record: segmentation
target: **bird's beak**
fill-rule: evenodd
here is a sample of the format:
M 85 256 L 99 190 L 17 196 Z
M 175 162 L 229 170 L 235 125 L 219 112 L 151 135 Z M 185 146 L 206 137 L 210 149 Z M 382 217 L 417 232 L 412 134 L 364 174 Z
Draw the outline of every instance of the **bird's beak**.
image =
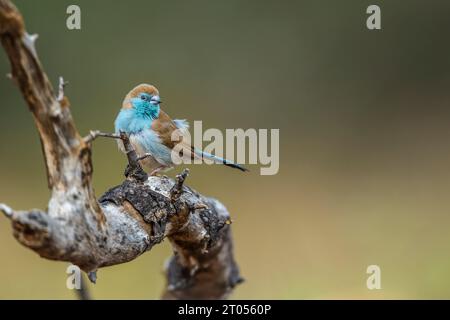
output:
M 161 103 L 160 97 L 158 96 L 154 96 L 150 99 L 150 103 L 155 104 L 153 105 L 157 105 Z

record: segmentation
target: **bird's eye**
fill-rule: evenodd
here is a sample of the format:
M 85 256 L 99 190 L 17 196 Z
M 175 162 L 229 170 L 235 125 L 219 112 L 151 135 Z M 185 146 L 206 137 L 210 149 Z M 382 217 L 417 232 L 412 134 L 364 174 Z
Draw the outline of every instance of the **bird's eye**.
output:
M 141 95 L 141 99 L 143 100 L 147 100 L 147 97 L 145 95 Z

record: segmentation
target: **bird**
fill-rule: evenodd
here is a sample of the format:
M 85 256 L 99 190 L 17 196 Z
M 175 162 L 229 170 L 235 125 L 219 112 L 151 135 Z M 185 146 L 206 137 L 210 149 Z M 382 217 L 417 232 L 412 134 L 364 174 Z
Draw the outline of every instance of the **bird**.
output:
M 141 166 L 152 176 L 161 171 L 165 171 L 175 166 L 171 154 L 178 143 L 182 144 L 182 156 L 192 159 L 209 159 L 217 163 L 244 171 L 249 171 L 246 168 L 229 160 L 216 156 L 193 147 L 187 142 L 182 139 L 183 133 L 187 132 L 189 128 L 189 123 L 185 120 L 176 119 L 172 120 L 160 107 L 161 102 L 159 92 L 155 86 L 148 84 L 139 84 L 130 91 L 125 97 L 123 101 L 122 106 L 115 120 L 115 130 L 116 134 L 123 132 L 127 135 L 140 160 Z M 122 140 L 118 140 L 118 144 L 119 148 L 122 152 L 126 153 Z M 177 129 L 177 135 L 181 136 L 177 141 L 173 141 L 172 136 Z

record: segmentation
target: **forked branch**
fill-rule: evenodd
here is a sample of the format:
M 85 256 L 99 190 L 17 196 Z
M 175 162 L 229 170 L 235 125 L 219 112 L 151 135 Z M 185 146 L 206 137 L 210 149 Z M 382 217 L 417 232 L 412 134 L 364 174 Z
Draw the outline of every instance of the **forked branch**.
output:
M 16 211 L 1 203 L 0 210 L 11 220 L 14 235 L 19 242 L 45 258 L 73 263 L 93 276 L 98 268 L 131 261 L 167 237 L 173 246 L 174 255 L 166 266 L 167 286 L 163 298 L 202 298 L 206 299 L 225 298 L 241 280 L 233 255 L 229 213 L 221 203 L 214 199 L 206 197 L 189 188 L 183 186 L 188 173 L 184 171 L 175 182 L 167 177 L 148 176 L 141 168 L 140 161 L 124 133 L 117 135 L 94 131 L 84 139 L 78 133 L 70 112 L 69 101 L 64 93 L 65 81 L 61 78 L 56 95 L 40 63 L 35 46 L 36 37 L 26 33 L 22 16 L 10 0 L 0 0 L 0 39 L 11 63 L 11 77 L 18 86 L 33 116 L 42 144 L 51 196 L 46 213 L 40 210 Z M 111 188 L 97 200 L 92 187 L 91 144 L 98 135 L 123 140 L 128 159 L 127 177 L 121 185 Z

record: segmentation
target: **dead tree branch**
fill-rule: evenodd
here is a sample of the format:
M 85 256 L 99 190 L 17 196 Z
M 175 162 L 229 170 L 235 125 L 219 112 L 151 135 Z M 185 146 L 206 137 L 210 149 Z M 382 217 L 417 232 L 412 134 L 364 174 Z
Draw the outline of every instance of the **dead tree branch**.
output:
M 26 32 L 22 16 L 10 0 L 0 0 L 0 40 L 9 58 L 12 70 L 11 77 L 17 84 L 33 116 L 40 137 L 47 170 L 48 184 L 51 191 L 51 198 L 46 212 L 40 210 L 16 211 L 5 205 L 0 205 L 0 209 L 12 222 L 13 234 L 20 243 L 47 259 L 71 262 L 90 274 L 91 281 L 98 268 L 126 262 L 136 258 L 167 237 L 174 248 L 174 255 L 168 263 L 166 268 L 167 284 L 163 297 L 173 299 L 206 299 L 225 298 L 241 279 L 233 255 L 229 213 L 221 203 L 214 199 L 206 197 L 183 185 L 187 175 L 187 170 L 177 177 L 177 182 L 165 177 L 147 176 L 139 164 L 139 160 L 125 134 L 116 135 L 93 132 L 86 138 L 82 138 L 76 128 L 70 112 L 69 101 L 64 94 L 64 81 L 61 77 L 57 95 L 41 66 L 35 47 L 36 36 L 31 36 Z M 92 186 L 91 143 L 98 136 L 106 136 L 123 140 L 127 152 L 128 162 L 127 177 L 123 183 L 109 190 L 97 201 Z
M 81 283 L 80 289 L 76 289 L 75 292 L 79 300 L 91 300 L 91 296 L 88 289 L 86 281 L 83 275 L 80 277 Z

